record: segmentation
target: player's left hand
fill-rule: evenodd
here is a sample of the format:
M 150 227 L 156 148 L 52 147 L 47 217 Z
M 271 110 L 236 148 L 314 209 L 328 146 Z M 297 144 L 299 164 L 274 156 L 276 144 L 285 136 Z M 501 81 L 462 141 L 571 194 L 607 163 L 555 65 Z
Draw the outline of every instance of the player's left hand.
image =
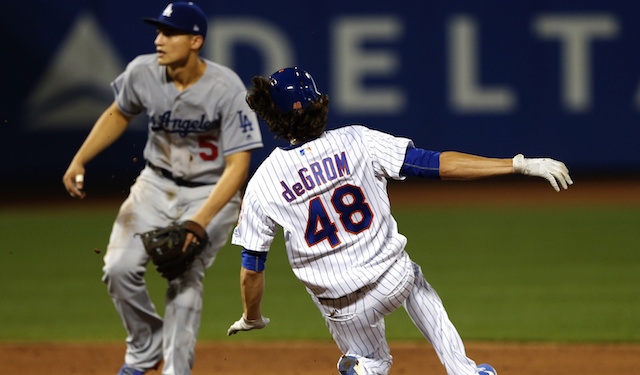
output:
M 244 314 L 240 319 L 232 324 L 229 328 L 227 332 L 227 336 L 230 336 L 240 331 L 247 331 L 255 329 L 261 329 L 265 327 L 270 323 L 270 319 L 263 316 L 262 315 L 260 319 L 250 320 L 245 319 Z
M 513 159 L 513 167 L 514 173 L 519 173 L 527 175 L 542 177 L 548 180 L 554 189 L 558 192 L 560 191 L 560 184 L 564 190 L 574 183 L 570 178 L 568 169 L 563 162 L 548 158 L 525 158 L 523 154 L 518 154 Z

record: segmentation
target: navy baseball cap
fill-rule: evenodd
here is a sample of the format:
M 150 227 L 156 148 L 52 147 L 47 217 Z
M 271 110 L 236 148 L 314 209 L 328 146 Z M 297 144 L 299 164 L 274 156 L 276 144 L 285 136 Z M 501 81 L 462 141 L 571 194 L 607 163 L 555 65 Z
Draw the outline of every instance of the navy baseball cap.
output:
M 158 27 L 163 26 L 196 35 L 200 35 L 206 39 L 207 27 L 207 19 L 203 11 L 196 5 L 192 2 L 175 2 L 168 5 L 157 18 L 143 18 L 144 22 Z

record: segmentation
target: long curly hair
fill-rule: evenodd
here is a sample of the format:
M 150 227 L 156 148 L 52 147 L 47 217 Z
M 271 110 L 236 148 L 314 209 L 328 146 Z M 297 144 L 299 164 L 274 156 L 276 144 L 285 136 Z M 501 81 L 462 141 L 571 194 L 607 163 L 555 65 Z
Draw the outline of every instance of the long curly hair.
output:
M 270 95 L 270 81 L 261 76 L 256 76 L 252 78 L 253 87 L 247 95 L 246 100 L 250 108 L 254 110 L 256 114 L 267 122 L 269 130 L 273 133 L 275 138 L 281 138 L 290 141 L 301 142 L 307 139 L 318 137 L 322 134 L 328 121 L 328 112 L 329 100 L 328 95 L 324 94 L 307 104 L 304 108 L 286 113 L 283 113 L 276 109 Z

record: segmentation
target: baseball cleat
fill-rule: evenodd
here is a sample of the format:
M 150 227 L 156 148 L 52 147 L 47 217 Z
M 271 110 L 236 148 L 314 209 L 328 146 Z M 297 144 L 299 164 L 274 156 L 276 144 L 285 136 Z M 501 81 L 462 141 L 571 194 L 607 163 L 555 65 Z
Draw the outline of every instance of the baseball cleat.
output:
M 356 357 L 343 355 L 340 359 L 337 365 L 340 375 L 366 375 L 366 373 Z
M 125 363 L 121 368 L 117 374 L 118 375 L 143 375 L 148 371 L 144 370 L 138 370 L 131 367 L 130 367 Z M 161 358 L 156 364 L 156 365 L 149 370 L 158 370 L 162 362 Z
M 117 375 L 144 375 L 145 373 L 145 371 L 137 370 L 131 367 L 130 367 L 125 363 L 121 368 L 118 373 Z
M 485 363 L 486 364 L 482 364 L 478 365 L 478 374 L 481 375 L 497 375 L 497 371 L 491 366 L 490 365 Z

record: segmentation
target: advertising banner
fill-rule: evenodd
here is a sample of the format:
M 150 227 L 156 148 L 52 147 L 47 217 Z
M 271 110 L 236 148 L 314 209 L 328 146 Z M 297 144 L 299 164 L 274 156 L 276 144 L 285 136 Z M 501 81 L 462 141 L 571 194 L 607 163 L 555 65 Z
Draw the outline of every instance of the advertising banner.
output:
M 640 171 L 640 2 L 619 0 L 509 1 L 490 0 L 426 1 L 335 1 L 313 2 L 287 1 L 267 2 L 240 0 L 229 2 L 203 0 L 198 3 L 209 17 L 209 30 L 202 56 L 233 68 L 248 86 L 253 75 L 268 75 L 280 68 L 296 65 L 312 73 L 320 91 L 329 95 L 331 103 L 330 128 L 357 123 L 413 139 L 417 147 L 438 150 L 457 150 L 489 156 L 509 157 L 521 152 L 530 157 L 551 156 L 564 161 L 575 171 L 602 173 Z M 137 54 L 154 52 L 155 30 L 141 19 L 159 15 L 167 4 L 156 1 L 92 0 L 59 2 L 14 0 L 3 3 L 0 24 L 7 44 L 0 60 L 1 83 L 0 154 L 2 175 L 19 174 L 59 177 L 98 117 L 114 98 L 109 84 Z M 135 176 L 142 165 L 128 162 L 141 156 L 148 118 L 139 114 L 126 135 L 92 163 L 112 173 Z M 278 143 L 262 123 L 265 148 L 255 153 L 252 163 L 256 166 Z

